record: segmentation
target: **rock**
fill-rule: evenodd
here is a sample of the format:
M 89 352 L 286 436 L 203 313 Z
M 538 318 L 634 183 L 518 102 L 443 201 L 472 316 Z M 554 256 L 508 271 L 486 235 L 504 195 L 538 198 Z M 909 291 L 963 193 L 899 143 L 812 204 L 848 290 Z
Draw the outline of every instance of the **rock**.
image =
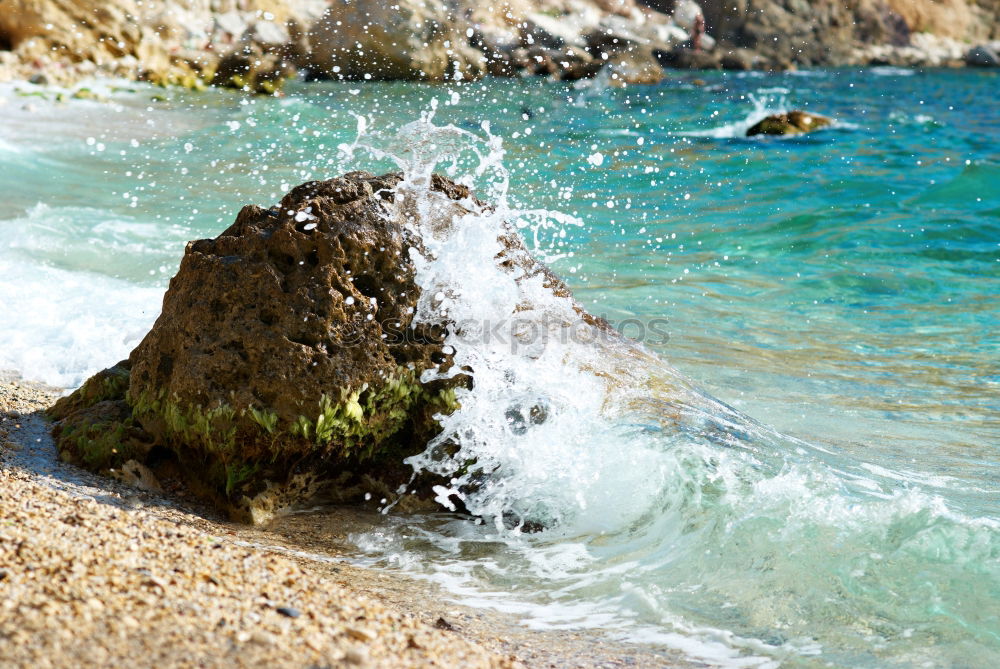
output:
M 955 0 L 944 3 L 937 0 L 856 0 L 846 3 L 835 0 L 701 0 L 708 31 L 724 45 L 754 49 L 772 66 L 785 63 L 806 66 L 860 64 L 878 62 L 909 66 L 919 65 L 940 66 L 954 59 L 929 40 L 948 42 L 946 50 L 950 52 L 953 45 L 963 45 L 958 58 L 973 44 L 1000 37 L 1000 3 L 992 1 Z
M 72 93 L 72 98 L 80 100 L 88 100 L 98 102 L 107 102 L 107 98 L 95 92 L 88 88 L 81 88 Z
M 366 628 L 358 627 L 347 627 L 344 631 L 347 635 L 356 640 L 368 643 L 374 641 L 377 637 L 376 633 Z
M 635 49 L 614 52 L 608 61 L 607 67 L 612 85 L 637 84 L 651 85 L 659 83 L 664 77 L 664 72 L 654 55 L 649 50 Z
M 254 42 L 263 46 L 274 48 L 279 48 L 291 41 L 291 36 L 288 28 L 273 21 L 266 20 L 262 21 L 258 21 L 252 26 L 251 34 Z
M 123 464 L 120 470 L 112 472 L 112 477 L 126 484 L 144 491 L 154 493 L 163 493 L 162 487 L 151 470 L 149 468 L 135 460 L 129 460 Z
M 604 66 L 605 62 L 594 58 L 585 50 L 575 47 L 569 47 L 562 49 L 548 49 L 538 46 L 525 49 L 518 49 L 513 52 L 509 66 L 517 71 L 536 76 L 550 76 L 556 79 L 570 81 L 594 76 Z
M 230 11 L 218 14 L 214 16 L 214 20 L 215 30 L 226 34 L 232 40 L 237 42 L 249 28 L 249 24 L 240 13 L 234 10 Z
M 576 47 L 569 47 L 549 56 L 559 67 L 557 75 L 560 80 L 571 81 L 592 77 L 597 74 L 604 65 L 603 61 L 593 58 L 586 50 Z
M 467 32 L 473 28 L 459 11 L 452 11 L 444 4 L 419 0 L 401 0 L 397 3 L 386 3 L 380 0 L 356 0 L 350 3 L 339 3 L 327 10 L 323 17 L 312 26 L 309 37 L 313 50 L 310 56 L 310 66 L 332 78 L 359 79 L 403 79 L 437 81 L 478 78 L 486 73 L 486 60 L 482 53 L 470 45 Z
M 351 665 L 362 666 L 368 663 L 370 655 L 366 647 L 358 646 L 354 646 L 346 649 L 343 655 L 343 661 Z
M 507 0 L 501 3 L 478 3 L 467 0 L 444 3 L 428 3 L 421 0 L 404 0 L 398 7 L 371 0 L 332 5 L 322 20 L 312 27 L 309 40 L 313 47 L 308 66 L 315 76 L 318 72 L 329 78 L 362 79 L 418 79 L 436 81 L 475 78 L 487 73 L 503 77 L 523 73 L 571 80 L 594 75 L 616 51 L 631 50 L 637 46 L 648 50 L 668 48 L 687 35 L 668 22 L 665 15 L 638 9 L 632 0 Z M 644 66 L 642 79 L 649 79 L 647 71 L 655 68 Z M 579 50 L 587 48 L 590 58 L 581 57 Z
M 450 357 L 441 348 L 441 333 L 429 327 L 410 328 L 419 294 L 409 253 L 422 242 L 404 226 L 404 210 L 387 204 L 399 177 L 352 173 L 338 179 L 302 184 L 270 210 L 248 205 L 218 238 L 190 243 L 164 298 L 162 315 L 128 360 L 98 374 L 50 410 L 62 457 L 102 472 L 133 459 L 153 469 L 159 479 L 180 478 L 195 492 L 242 520 L 263 520 L 274 508 L 305 501 L 321 489 L 334 501 L 361 501 L 367 491 L 389 499 L 413 474 L 402 458 L 420 452 L 438 428 L 433 415 L 455 409 L 454 388 L 468 381 L 464 374 L 423 384 L 418 380 L 423 370 L 449 366 Z M 533 263 L 517 237 L 504 238 L 512 254 L 502 262 L 529 269 Z M 456 202 L 471 196 L 468 189 L 436 176 L 432 187 Z M 408 500 L 431 499 L 430 481 L 416 480 Z M 558 294 L 568 294 L 559 280 L 550 276 L 549 286 Z
M 449 371 L 452 350 L 442 347 L 442 326 L 413 325 L 414 311 L 420 297 L 411 253 L 419 253 L 423 242 L 407 223 L 415 213 L 411 202 L 393 195 L 401 176 L 354 172 L 338 178 L 299 185 L 272 208 L 245 206 L 231 226 L 215 238 L 190 242 L 164 297 L 162 313 L 129 358 L 89 379 L 81 388 L 56 403 L 50 411 L 61 458 L 104 473 L 133 461 L 151 469 L 154 480 L 184 482 L 190 491 L 242 521 L 265 522 L 277 509 L 307 503 L 319 493 L 324 501 L 364 503 L 367 497 L 397 501 L 403 489 L 409 508 L 435 508 L 433 486 L 444 482 L 428 473 L 414 479 L 403 458 L 419 453 L 440 428 L 434 417 L 456 409 L 455 389 L 470 382 L 467 373 L 449 374 L 423 383 L 420 376 L 427 370 Z M 518 235 L 503 227 L 497 234 L 504 250 L 497 257 L 497 266 L 526 280 L 539 277 L 555 295 L 570 297 L 565 285 L 532 257 Z M 467 188 L 435 175 L 431 181 L 443 220 L 460 219 L 473 196 Z M 611 334 L 611 326 L 573 304 L 582 320 Z
M 527 45 L 536 45 L 552 49 L 557 49 L 567 46 L 585 47 L 586 43 L 582 33 L 597 26 L 584 14 L 561 16 L 551 16 L 537 12 L 529 12 L 526 16 L 523 32 L 524 38 Z
M 801 111 L 792 111 L 787 113 L 768 116 L 747 130 L 746 136 L 750 137 L 758 135 L 792 135 L 808 133 L 830 125 L 833 121 L 826 117 Z
M 301 612 L 297 608 L 285 606 L 275 608 L 277 613 L 286 617 L 293 618 L 298 618 L 301 616 Z
M 594 30 L 589 31 L 585 36 L 588 51 L 596 61 L 606 62 L 612 84 L 655 84 L 663 79 L 663 71 L 656 54 L 663 51 L 668 51 L 687 37 L 685 33 L 666 21 L 665 17 L 649 15 L 645 20 L 639 21 L 632 17 L 627 18 L 619 15 L 611 15 L 602 19 Z
M 435 621 L 434 626 L 438 629 L 449 631 L 457 631 L 457 628 L 443 617 L 440 617 Z
M 239 3 L 232 1 L 175 0 L 168 5 L 130 0 L 80 0 L 72 3 L 55 0 L 18 0 L 19 12 L 0 12 L 0 58 L 11 53 L 13 62 L 0 61 L 0 78 L 26 78 L 41 69 L 53 85 L 69 85 L 86 76 L 107 76 L 146 80 L 159 85 L 199 88 L 221 67 L 218 55 L 247 48 L 278 57 L 283 68 L 263 67 L 274 75 L 260 77 L 262 93 L 271 93 L 291 65 L 308 70 L 308 78 L 447 80 L 476 78 L 487 73 L 510 77 L 524 72 L 570 80 L 592 75 L 600 69 L 593 63 L 599 52 L 583 59 L 573 50 L 586 49 L 589 35 L 601 30 L 617 48 L 605 48 L 603 52 L 620 51 L 625 44 L 665 50 L 687 38 L 687 33 L 656 11 L 639 8 L 634 0 L 505 0 L 493 4 L 468 0 L 401 0 L 399 4 L 372 0 L 326 3 L 315 0 L 249 0 Z M 231 70 L 218 78 L 218 85 L 233 85 Z M 517 49 L 532 50 L 531 60 L 520 59 Z M 646 81 L 650 67 L 643 66 L 641 78 Z M 537 55 L 547 62 L 538 66 Z
M 318 3 L 307 0 L 254 0 L 243 5 L 266 5 L 268 11 L 235 11 L 232 2 L 205 2 L 201 0 L 174 0 L 169 3 L 139 2 L 135 0 L 77 0 L 70 2 L 55 0 L 13 0 L 16 11 L 4 9 L 12 0 L 0 1 L 0 51 L 13 53 L 19 66 L 13 73 L 25 79 L 39 69 L 56 85 L 69 85 L 81 78 L 95 75 L 147 80 L 158 84 L 190 86 L 199 77 L 210 78 L 209 65 L 214 65 L 215 53 L 226 52 L 242 40 L 269 53 L 287 55 L 297 49 L 292 27 L 310 23 L 315 19 Z M 189 57 L 192 51 L 199 51 L 201 56 Z
M 250 635 L 248 641 L 251 643 L 258 644 L 264 646 L 272 646 L 278 643 L 278 639 L 275 635 L 263 630 L 255 630 Z
M 763 66 L 763 59 L 753 51 L 748 49 L 734 48 L 722 51 L 720 62 L 722 69 L 742 71 L 757 69 Z
M 694 26 L 696 20 L 699 15 L 704 15 L 702 8 L 696 3 L 691 0 L 677 0 L 672 11 L 672 16 L 675 23 L 686 31 L 690 32 Z
M 996 50 L 987 45 L 978 45 L 968 50 L 964 57 L 964 61 L 968 66 L 977 67 L 996 67 L 1000 66 L 1000 57 Z
M 721 59 L 718 54 L 701 51 L 696 51 L 687 47 L 676 47 L 668 51 L 657 51 L 656 56 L 659 63 L 664 67 L 679 69 L 694 69 L 698 70 L 721 69 Z
M 288 78 L 294 75 L 294 67 L 275 53 L 265 53 L 257 46 L 247 46 L 225 55 L 220 61 L 210 83 L 214 86 L 233 88 L 263 95 L 271 95 L 280 89 Z

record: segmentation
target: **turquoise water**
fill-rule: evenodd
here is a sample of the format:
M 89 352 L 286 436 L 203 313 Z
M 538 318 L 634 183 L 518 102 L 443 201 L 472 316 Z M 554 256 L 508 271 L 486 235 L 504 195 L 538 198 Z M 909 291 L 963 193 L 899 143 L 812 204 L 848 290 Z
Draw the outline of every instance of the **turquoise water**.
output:
M 697 658 L 724 665 L 990 667 L 1000 665 L 1000 201 L 1000 78 L 993 72 L 877 70 L 777 74 L 677 76 L 660 86 L 622 89 L 531 81 L 495 81 L 451 88 L 407 84 L 295 85 L 284 99 L 245 100 L 231 93 L 168 93 L 169 102 L 152 102 L 150 89 L 111 92 L 113 104 L 48 102 L 4 88 L 0 117 L 0 191 L 7 206 L 0 217 L 0 367 L 68 387 L 126 355 L 148 329 L 187 240 L 219 234 L 244 203 L 272 204 L 292 185 L 352 169 L 387 170 L 389 163 L 337 149 L 355 138 L 359 113 L 374 132 L 389 135 L 438 101 L 435 119 L 484 136 L 482 121 L 504 141 L 512 204 L 574 214 L 584 223 L 541 230 L 538 247 L 590 311 L 608 317 L 711 395 L 782 434 L 712 408 L 747 434 L 737 448 L 699 437 L 647 436 L 612 422 L 597 442 L 565 440 L 551 457 L 578 458 L 582 507 L 558 511 L 564 524 L 540 535 L 516 536 L 457 520 L 385 518 L 384 526 L 356 540 L 371 561 L 427 574 L 474 602 L 518 611 L 535 625 L 596 625 L 623 637 L 678 647 Z M 743 139 L 740 131 L 768 110 L 803 108 L 836 118 L 833 128 L 795 139 Z M 522 488 L 526 508 L 559 497 L 567 482 L 552 474 Z M 629 450 L 631 460 L 604 452 Z

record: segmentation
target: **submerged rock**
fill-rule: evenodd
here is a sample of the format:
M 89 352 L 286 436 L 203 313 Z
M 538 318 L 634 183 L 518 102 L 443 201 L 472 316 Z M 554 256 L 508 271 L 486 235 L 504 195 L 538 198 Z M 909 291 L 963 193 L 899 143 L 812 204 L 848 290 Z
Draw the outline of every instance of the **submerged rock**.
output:
M 245 206 L 233 224 L 216 239 L 189 242 L 179 270 L 165 293 L 162 315 L 128 360 L 96 375 L 50 410 L 62 457 L 103 472 L 133 460 L 155 468 L 166 465 L 193 489 L 242 519 L 262 520 L 270 508 L 305 499 L 325 486 L 335 499 L 346 501 L 370 492 L 386 498 L 412 475 L 402 458 L 422 450 L 436 429 L 434 414 L 455 409 L 453 388 L 468 378 L 461 375 L 424 384 L 418 380 L 422 371 L 451 364 L 440 343 L 440 333 L 424 327 L 410 328 L 419 295 L 409 254 L 421 241 L 404 227 L 403 215 L 383 206 L 400 177 L 352 173 L 341 178 L 299 185 L 273 209 Z M 437 177 L 432 187 L 454 200 L 470 197 L 469 190 Z
M 832 119 L 823 116 L 801 111 L 793 111 L 785 113 L 768 116 L 747 130 L 746 136 L 750 137 L 758 135 L 792 135 L 808 133 L 831 125 Z

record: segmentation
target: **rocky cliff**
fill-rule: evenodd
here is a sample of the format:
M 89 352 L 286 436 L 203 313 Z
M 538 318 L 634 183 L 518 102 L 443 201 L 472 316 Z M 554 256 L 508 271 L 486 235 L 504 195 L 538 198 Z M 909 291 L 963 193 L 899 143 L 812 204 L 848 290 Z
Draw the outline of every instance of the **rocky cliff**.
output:
M 257 86 L 257 81 L 274 82 L 294 67 L 306 70 L 311 77 L 342 79 L 415 79 L 435 81 L 476 78 L 488 73 L 507 77 L 522 73 L 574 78 L 592 75 L 604 65 L 617 66 L 622 79 L 630 70 L 621 61 L 641 60 L 655 70 L 653 51 L 667 49 L 687 37 L 667 16 L 627 0 L 507 0 L 487 4 L 466 0 L 402 0 L 392 4 L 377 0 L 329 3 L 322 0 L 78 0 L 0 0 L 0 79 L 37 77 L 51 83 L 67 83 L 89 75 L 121 76 L 165 83 L 229 85 L 267 93 L 277 86 Z
M 500 0 L 486 4 L 472 0 L 358 0 L 331 3 L 321 0 L 0 0 L 0 80 L 22 78 L 63 85 L 91 75 L 119 76 L 195 87 L 210 83 L 272 94 L 298 68 L 313 78 L 354 79 L 469 80 L 488 74 L 498 76 L 539 75 L 563 79 L 590 77 L 606 67 L 611 84 L 658 82 L 664 67 L 781 69 L 796 66 L 884 63 L 914 65 L 988 64 L 996 60 L 996 41 L 1000 36 L 1000 0 L 705 0 L 700 4 L 685 0 L 561 0 Z M 699 12 L 707 29 L 696 44 L 689 42 Z
M 0 79 L 39 77 L 52 83 L 68 83 L 90 75 L 116 76 L 193 86 L 196 79 L 211 80 L 221 56 L 236 50 L 275 54 L 290 61 L 302 56 L 302 32 L 323 13 L 326 2 L 319 0 L 0 0 Z
M 1000 38 L 1000 0 L 793 0 L 702 0 L 702 5 L 708 31 L 725 44 L 755 50 L 780 65 L 810 66 L 888 62 L 918 65 L 941 65 L 958 64 L 972 45 Z

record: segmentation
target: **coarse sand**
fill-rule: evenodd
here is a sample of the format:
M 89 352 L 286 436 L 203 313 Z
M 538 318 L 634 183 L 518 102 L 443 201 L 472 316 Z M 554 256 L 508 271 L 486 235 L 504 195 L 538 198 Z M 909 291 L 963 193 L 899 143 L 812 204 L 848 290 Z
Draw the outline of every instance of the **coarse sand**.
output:
M 43 411 L 55 401 L 57 390 L 0 377 L 0 666 L 5 667 L 393 667 L 561 667 L 700 666 L 653 648 L 615 642 L 594 631 L 539 632 L 527 629 L 511 616 L 457 605 L 434 586 L 397 573 L 356 567 L 338 553 L 338 538 L 310 526 L 307 515 L 273 530 L 232 524 L 185 500 L 98 476 L 58 461 Z

